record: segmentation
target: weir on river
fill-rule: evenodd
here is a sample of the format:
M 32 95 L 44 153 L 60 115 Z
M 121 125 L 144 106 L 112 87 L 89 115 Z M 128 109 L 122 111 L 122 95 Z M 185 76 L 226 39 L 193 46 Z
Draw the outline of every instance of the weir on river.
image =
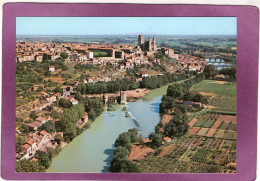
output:
M 144 137 L 148 137 L 150 133 L 154 132 L 155 127 L 160 120 L 159 109 L 159 105 L 161 101 L 162 95 L 166 94 L 168 85 L 163 87 L 153 90 L 143 97 L 134 102 L 129 102 L 127 106 L 127 112 L 129 112 L 130 117 L 125 117 L 125 111 L 122 111 L 123 105 L 119 105 L 115 111 L 111 112 L 105 111 L 92 123 L 90 128 L 77 137 L 70 143 L 52 160 L 52 164 L 46 172 L 53 172 L 57 173 L 68 172 L 75 172 L 84 173 L 88 172 L 93 173 L 100 173 L 109 172 L 110 161 L 112 160 L 115 147 L 114 145 L 115 141 L 120 134 L 127 131 L 132 128 L 138 128 L 140 134 Z

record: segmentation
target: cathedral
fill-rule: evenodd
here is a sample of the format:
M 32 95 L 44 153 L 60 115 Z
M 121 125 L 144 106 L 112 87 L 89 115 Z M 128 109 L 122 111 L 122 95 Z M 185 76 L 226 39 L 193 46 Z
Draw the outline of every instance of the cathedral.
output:
M 141 33 L 138 37 L 138 44 L 140 48 L 144 51 L 145 49 L 147 52 L 147 54 L 155 54 L 153 53 L 157 52 L 156 38 L 155 37 L 151 38 L 147 41 L 144 40 L 144 37 Z

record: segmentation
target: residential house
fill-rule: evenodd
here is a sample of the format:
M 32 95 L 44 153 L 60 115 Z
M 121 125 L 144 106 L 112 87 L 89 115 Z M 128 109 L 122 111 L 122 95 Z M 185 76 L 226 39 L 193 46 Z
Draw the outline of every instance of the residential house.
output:
M 171 138 L 167 137 L 165 137 L 162 139 L 166 142 L 170 142 L 171 140 Z
M 144 78 L 148 77 L 149 74 L 146 72 L 142 73 L 141 74 L 142 78 Z
M 55 66 L 54 65 L 50 65 L 49 67 L 49 71 L 52 72 L 56 71 L 55 70 Z
M 34 84 L 32 89 L 33 91 L 37 91 L 39 88 L 44 89 L 44 84 Z
M 29 138 L 20 148 L 20 155 L 23 157 L 20 159 L 27 159 L 33 157 L 37 150 L 37 145 L 36 140 Z
M 77 105 L 78 104 L 78 100 L 74 99 L 76 98 L 70 97 L 65 98 L 70 101 L 72 104 L 73 105 Z
M 42 117 L 39 117 L 35 119 L 35 121 L 29 124 L 26 125 L 28 126 L 30 130 L 34 131 L 38 129 L 42 124 L 46 123 L 46 119 Z
M 82 128 L 88 121 L 88 114 L 86 111 L 85 114 L 77 121 L 75 125 L 77 126 L 75 127 Z

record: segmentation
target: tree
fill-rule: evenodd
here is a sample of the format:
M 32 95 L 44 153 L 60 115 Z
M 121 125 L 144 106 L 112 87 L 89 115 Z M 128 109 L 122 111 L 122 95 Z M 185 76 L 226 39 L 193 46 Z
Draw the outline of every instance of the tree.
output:
M 199 93 L 197 93 L 192 99 L 192 101 L 196 102 L 200 102 L 204 104 L 207 104 L 208 102 L 208 101 L 204 96 Z
M 229 79 L 236 79 L 236 74 L 237 72 L 236 67 L 233 67 L 229 68 L 225 68 L 220 70 L 219 73 L 220 74 L 227 75 L 231 78 Z
M 120 146 L 116 147 L 116 148 L 114 152 L 114 157 L 125 158 L 129 155 L 129 152 L 127 148 Z
M 31 111 L 30 116 L 34 121 L 38 116 L 37 116 L 35 111 Z
M 24 144 L 26 139 L 24 136 L 20 136 L 16 135 L 16 151 L 18 151 L 20 147 L 20 146 Z
M 186 101 L 191 101 L 194 96 L 194 93 L 188 92 L 186 92 L 183 96 L 183 100 Z
M 159 107 L 160 113 L 161 114 L 167 113 L 168 111 L 169 110 L 170 110 L 174 107 L 175 103 L 175 101 L 173 97 L 168 96 L 164 95 L 162 98 L 162 101 Z
M 69 108 L 73 105 L 72 104 L 70 101 L 63 98 L 62 97 L 59 101 L 59 105 L 64 108 Z
M 135 164 L 128 160 L 127 156 L 129 155 L 129 152 L 127 148 L 121 146 L 117 146 L 115 150 L 113 159 L 112 159 L 109 170 L 112 172 L 130 173 L 136 173 L 140 172 L 136 166 Z
M 53 110 L 51 113 L 52 118 L 54 119 L 58 119 L 59 117 L 59 113 L 58 115 L 57 111 Z
M 139 139 L 138 133 L 138 129 L 136 128 L 132 128 L 134 129 L 129 129 L 128 132 L 129 137 L 130 135 L 131 143 L 134 143 L 138 141 Z
M 113 158 L 111 162 L 110 170 L 111 172 L 128 173 L 138 173 L 140 172 L 136 165 L 132 162 L 126 159 Z
M 76 124 L 71 121 L 72 120 L 66 119 L 66 117 L 63 117 L 59 120 L 61 121 L 55 122 L 55 127 L 56 127 L 58 131 L 63 131 L 64 135 L 64 137 L 65 141 L 69 142 L 73 140 L 73 139 L 77 134 L 77 130 L 75 125 Z
M 149 135 L 149 139 L 152 140 L 152 146 L 155 147 L 159 147 L 161 145 L 162 141 L 162 135 L 159 133 L 153 133 Z
M 53 108 L 52 106 L 48 106 L 43 109 L 50 112 L 54 109 Z
M 176 109 L 174 117 L 166 124 L 164 128 L 165 132 L 164 131 L 165 136 L 172 137 L 179 137 L 187 133 L 189 127 L 187 121 L 187 116 L 180 111 Z
M 83 104 L 78 104 L 68 109 L 64 109 L 64 111 L 60 118 L 60 121 L 54 123 L 57 130 L 58 131 L 62 131 L 64 134 L 64 139 L 67 141 L 71 141 L 77 134 L 77 129 L 75 125 L 75 124 L 82 115 L 83 117 L 84 112 L 85 112 Z
M 63 59 L 67 59 L 68 57 L 68 53 L 64 52 L 61 52 L 60 55 Z
M 19 129 L 21 132 L 26 134 L 29 133 L 29 128 L 26 124 L 22 124 Z
M 204 97 L 199 93 L 197 93 L 192 99 L 192 101 L 197 102 L 201 102 L 201 101 Z
M 37 164 L 37 163 L 30 160 L 22 159 L 24 160 L 17 161 L 16 164 L 16 172 L 44 172 L 45 170 L 46 169 L 42 166 Z
M 53 91 L 56 93 L 61 93 L 59 94 L 63 95 L 63 89 L 61 87 L 57 86 Z
M 204 73 L 206 78 L 211 78 L 217 74 L 217 70 L 215 66 L 213 65 L 208 65 L 204 67 L 204 72 L 203 70 Z
M 62 139 L 61 135 L 57 134 L 56 133 L 55 137 L 54 137 L 56 142 L 60 145 L 61 141 L 63 141 L 63 137 Z
M 35 158 L 39 159 L 38 160 L 39 165 L 43 166 L 46 170 L 50 165 L 51 163 L 51 160 L 49 154 L 45 152 L 41 151 L 37 150 L 39 151 L 36 151 Z
M 181 104 L 177 104 L 176 106 L 175 104 L 175 110 L 174 108 L 175 112 L 179 110 L 180 111 L 185 114 L 187 111 L 187 109 L 185 105 Z
M 49 121 L 45 123 L 39 127 L 39 130 L 44 130 L 49 133 L 51 133 L 55 132 L 55 127 L 52 121 Z
M 125 133 L 120 134 L 118 138 L 116 140 L 115 145 L 116 147 L 120 146 L 124 147 L 130 151 L 132 147 L 131 142 L 131 138 L 127 132 L 123 132 Z
M 75 99 L 79 100 L 77 101 L 82 101 L 83 99 L 83 98 L 80 92 L 77 91 L 75 94 Z
M 167 90 L 167 96 L 170 96 L 174 98 L 175 99 L 180 99 L 178 98 L 182 97 L 184 91 L 182 86 L 181 85 L 176 83 L 177 84 L 170 85 Z

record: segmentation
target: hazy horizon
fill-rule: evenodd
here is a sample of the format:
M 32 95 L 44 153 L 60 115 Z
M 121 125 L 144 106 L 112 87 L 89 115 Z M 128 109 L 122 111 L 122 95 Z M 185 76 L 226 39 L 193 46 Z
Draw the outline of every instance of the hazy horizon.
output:
M 19 35 L 51 35 L 55 36 L 78 35 L 137 35 L 141 33 L 145 35 L 210 35 L 237 35 L 237 21 L 236 17 L 16 17 L 16 34 Z
M 97 35 L 86 35 L 88 34 L 84 35 L 42 35 L 38 34 L 40 35 L 15 35 L 18 36 L 62 36 L 60 37 L 65 36 L 137 36 L 141 34 L 115 34 L 107 35 L 105 34 L 101 35 L 103 34 Z M 215 36 L 235 36 L 236 38 L 236 35 L 230 35 L 232 34 L 228 35 L 226 34 L 220 35 L 205 35 L 207 34 L 203 35 L 202 34 L 200 35 L 194 35 L 190 34 L 184 35 L 176 35 L 160 34 L 147 34 L 141 33 L 145 36 L 212 36 L 210 37 Z

